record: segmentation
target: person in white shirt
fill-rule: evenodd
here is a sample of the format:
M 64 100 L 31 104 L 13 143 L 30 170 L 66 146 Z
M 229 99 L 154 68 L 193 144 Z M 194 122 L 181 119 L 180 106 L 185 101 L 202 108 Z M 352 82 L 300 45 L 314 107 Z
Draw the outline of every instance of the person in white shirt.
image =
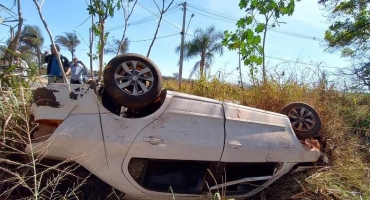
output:
M 20 58 L 21 54 L 18 50 L 15 50 L 14 55 L 14 63 L 20 68 L 21 68 L 22 71 L 21 72 L 22 75 L 20 76 L 27 78 L 28 74 L 27 71 L 29 68 L 28 64 L 26 63 L 28 62 L 26 62 Z
M 82 84 L 83 82 L 83 76 L 82 78 L 83 73 L 86 73 L 85 68 L 78 62 L 78 58 L 74 58 L 71 67 L 71 76 L 70 83 L 73 84 Z

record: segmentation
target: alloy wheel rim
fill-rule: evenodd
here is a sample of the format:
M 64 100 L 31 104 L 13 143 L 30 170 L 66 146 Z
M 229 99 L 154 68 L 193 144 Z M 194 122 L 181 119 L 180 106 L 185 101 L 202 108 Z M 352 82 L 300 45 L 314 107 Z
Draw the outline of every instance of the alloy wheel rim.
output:
M 314 114 L 308 109 L 303 107 L 296 107 L 294 108 L 293 108 L 289 111 L 288 116 L 291 122 L 293 129 L 304 132 L 312 130 L 314 128 L 316 121 Z
M 121 89 L 124 93 L 135 96 L 139 96 L 148 93 L 153 86 L 154 80 L 153 73 L 148 66 L 141 62 L 135 61 L 127 61 L 120 64 L 116 69 L 114 75 L 114 79 L 117 87 Z

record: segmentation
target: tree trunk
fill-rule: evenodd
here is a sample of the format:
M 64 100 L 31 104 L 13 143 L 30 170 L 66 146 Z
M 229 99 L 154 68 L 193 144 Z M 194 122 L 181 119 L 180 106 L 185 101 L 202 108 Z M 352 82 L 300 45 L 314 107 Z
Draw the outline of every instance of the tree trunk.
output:
M 42 14 L 40 5 L 39 4 L 37 0 L 33 0 L 37 8 L 39 15 L 40 18 L 43 23 L 46 30 L 49 36 L 53 48 L 57 48 L 55 46 L 55 43 L 51 32 Z M 68 82 L 65 71 L 64 71 L 62 63 L 60 58 L 60 54 L 57 50 L 57 60 L 60 67 L 60 69 L 62 73 L 63 78 L 65 83 L 69 83 Z M 68 85 L 68 90 L 71 91 L 70 84 L 66 84 Z
M 266 79 L 266 75 L 265 60 L 265 44 L 267 32 L 267 27 L 268 19 L 266 16 L 266 21 L 265 25 L 266 25 L 265 27 L 263 39 L 263 50 L 262 48 L 263 54 L 263 63 L 262 67 L 263 79 L 263 83 L 265 84 L 267 80 Z
M 36 50 L 38 64 L 37 72 L 39 76 L 40 74 L 42 61 L 41 60 L 41 48 L 39 47 L 37 47 Z
M 205 53 L 204 50 L 201 54 L 200 67 L 200 73 L 201 79 L 204 75 L 204 71 L 205 61 Z
M 128 21 L 130 17 L 133 12 L 134 8 L 137 3 L 137 0 L 135 0 L 133 7 L 131 8 L 131 12 L 129 9 L 128 13 L 129 13 L 127 16 L 126 12 L 128 11 L 124 10 L 127 8 L 123 8 L 124 16 L 125 20 L 125 24 L 123 34 L 119 44 L 119 46 L 117 50 L 116 57 L 120 52 L 122 55 L 121 49 L 121 45 L 123 45 L 123 42 L 125 38 L 126 30 L 127 32 Z M 121 0 L 121 5 L 124 5 L 123 0 Z M 129 3 L 131 2 L 126 2 Z
M 238 65 L 240 78 L 241 89 L 243 90 L 244 85 L 243 84 L 242 76 L 241 65 L 241 60 L 240 56 L 241 58 L 240 46 L 239 44 L 238 54 L 239 58 L 239 67 Z
M 18 47 L 20 37 L 22 29 L 23 23 L 22 13 L 21 8 L 20 0 L 17 0 L 18 14 L 18 25 L 17 32 L 14 38 L 13 37 L 9 44 L 9 45 L 5 54 L 5 57 L 9 59 L 9 63 L 10 67 L 13 63 L 14 59 L 14 52 Z
M 100 39 L 99 43 L 100 41 L 99 58 L 99 71 L 98 80 L 100 81 L 102 76 L 103 64 L 103 60 L 104 44 L 104 20 L 101 16 L 99 20 L 100 26 Z
M 147 57 L 149 57 L 151 49 L 155 41 L 160 25 L 161 22 L 164 14 L 165 14 L 174 1 L 175 0 L 171 0 L 171 1 L 168 5 L 166 9 L 164 9 L 165 1 L 166 0 L 162 0 L 162 8 L 160 9 L 155 0 L 153 0 L 155 4 L 156 5 L 158 10 L 160 13 L 159 21 L 158 22 L 156 31 L 152 41 L 148 50 Z
M 151 49 L 153 45 L 157 35 L 160 25 L 163 15 L 163 13 L 161 13 L 157 26 L 157 28 L 152 41 L 148 50 L 147 57 L 149 57 Z

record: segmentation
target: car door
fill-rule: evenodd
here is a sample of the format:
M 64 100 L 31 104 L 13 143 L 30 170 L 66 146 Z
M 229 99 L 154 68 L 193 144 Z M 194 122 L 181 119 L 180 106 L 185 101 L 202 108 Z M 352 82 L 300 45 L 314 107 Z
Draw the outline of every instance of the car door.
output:
M 288 122 L 287 118 L 280 114 L 244 106 L 228 103 L 224 103 L 225 116 L 226 120 L 225 125 L 226 134 L 224 151 L 221 160 L 222 162 L 226 163 L 226 167 L 227 179 L 224 185 L 228 194 L 246 194 L 256 190 L 268 182 L 282 166 L 284 162 L 288 161 L 291 154 L 292 132 L 286 128 Z M 220 185 L 212 188 L 213 189 L 220 187 Z
M 280 114 L 249 107 L 227 103 L 224 103 L 225 114 L 226 118 L 225 126 L 226 132 L 225 149 L 221 160 L 225 162 L 251 162 L 288 161 L 289 156 L 287 156 L 291 151 L 292 138 L 294 134 L 291 130 L 287 128 L 288 119 L 284 116 Z
M 191 179 L 193 181 L 201 181 L 212 161 L 217 162 L 220 160 L 223 149 L 224 141 L 224 117 L 222 103 L 218 101 L 208 100 L 189 95 L 175 93 L 172 98 L 166 111 L 158 118 L 144 128 L 136 138 L 130 148 L 125 158 L 123 165 L 123 172 L 133 185 L 145 193 L 155 195 L 171 194 L 169 188 L 171 185 L 175 193 L 185 193 L 191 195 L 193 190 L 190 188 L 198 184 L 189 185 L 189 190 L 185 191 L 180 191 L 175 188 L 176 184 L 180 184 L 175 180 L 188 179 L 185 171 L 193 167 L 195 172 L 189 176 L 193 176 L 199 171 L 199 176 Z M 175 181 L 171 182 L 172 178 Z

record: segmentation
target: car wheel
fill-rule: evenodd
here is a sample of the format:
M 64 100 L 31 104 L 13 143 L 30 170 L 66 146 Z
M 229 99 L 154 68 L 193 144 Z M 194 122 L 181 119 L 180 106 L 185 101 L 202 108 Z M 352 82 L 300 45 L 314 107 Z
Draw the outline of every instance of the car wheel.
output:
M 103 81 L 106 89 L 109 95 L 118 105 L 133 109 L 139 109 L 146 106 L 154 101 L 159 95 L 162 88 L 162 76 L 155 63 L 148 58 L 137 54 L 124 54 L 111 59 L 105 68 Z
M 291 103 L 283 107 L 280 112 L 282 114 L 287 115 L 291 123 L 291 125 L 298 139 L 303 140 L 318 136 L 319 135 L 319 131 L 321 127 L 321 120 L 318 113 L 317 112 L 314 108 L 307 104 L 298 102 L 294 102 L 296 103 Z

